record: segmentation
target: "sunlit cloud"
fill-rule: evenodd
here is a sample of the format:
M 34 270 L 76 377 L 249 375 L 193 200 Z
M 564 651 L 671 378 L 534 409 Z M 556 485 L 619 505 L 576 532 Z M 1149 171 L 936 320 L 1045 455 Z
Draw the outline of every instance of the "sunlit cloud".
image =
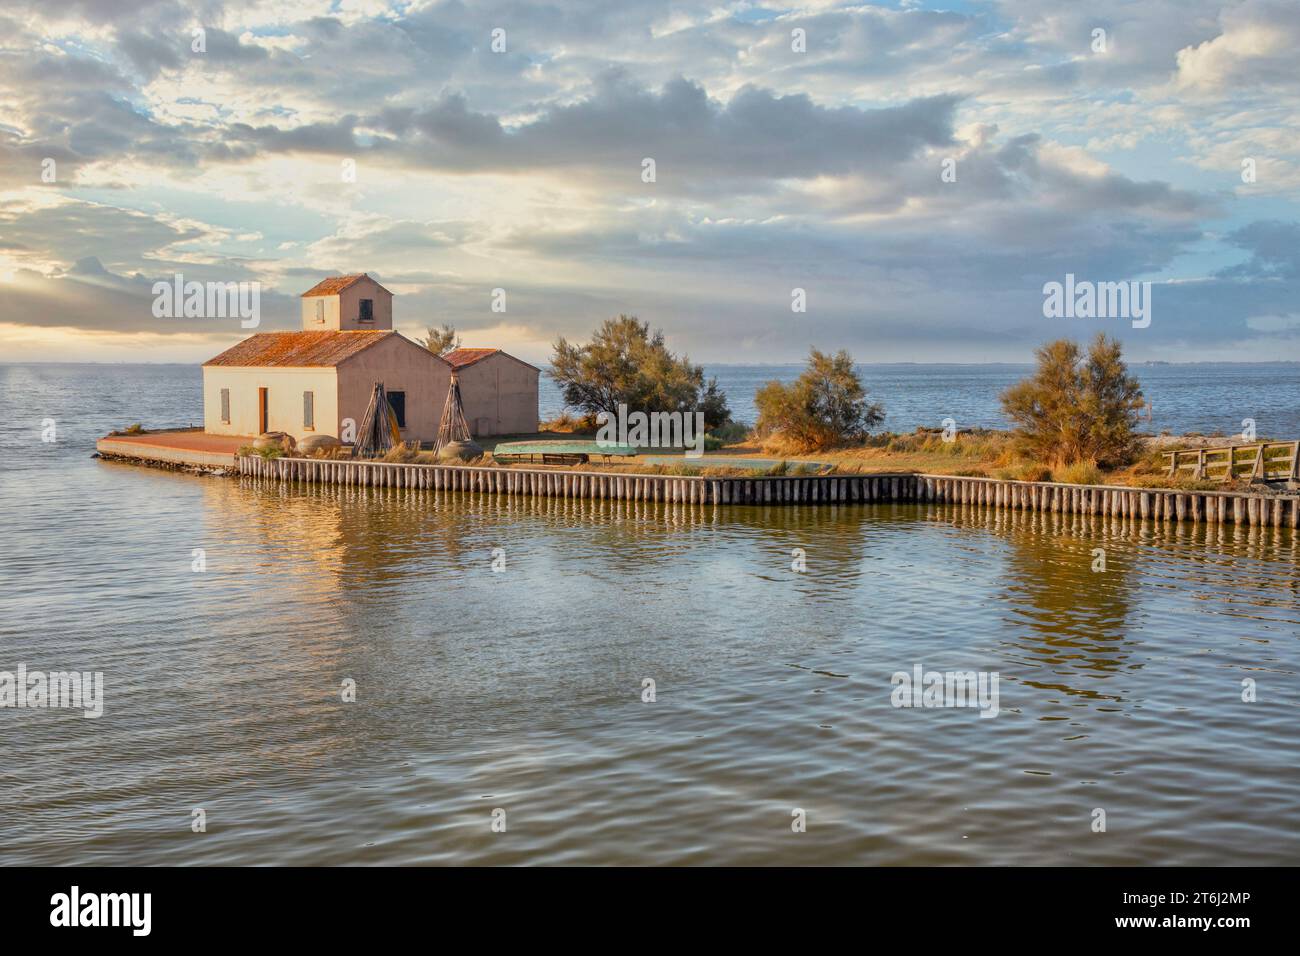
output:
M 1043 325 L 1041 284 L 1069 272 L 1101 279 L 1154 278 L 1166 285 L 1158 319 L 1128 345 L 1138 357 L 1175 359 L 1215 353 L 1271 358 L 1289 345 L 1297 276 L 1260 258 L 1270 222 L 1299 222 L 1300 132 L 1289 52 L 1300 35 L 1294 5 L 1266 0 L 1102 0 L 1086 7 L 1022 0 L 944 10 L 943 4 L 660 4 L 387 2 L 146 0 L 148 16 L 125 24 L 107 0 L 88 0 L 61 10 L 23 0 L 0 14 L 9 54 L 0 68 L 0 323 L 38 326 L 22 354 L 59 360 L 73 345 L 64 329 L 86 329 L 75 354 L 103 349 L 119 333 L 139 358 L 197 357 L 231 333 L 162 323 L 148 312 L 150 283 L 179 271 L 201 279 L 261 281 L 270 327 L 293 327 L 297 296 L 325 272 L 369 270 L 397 292 L 395 322 L 403 332 L 454 323 L 474 345 L 510 345 L 540 362 L 556 335 L 581 336 L 606 316 L 639 313 L 698 358 L 714 361 L 797 359 L 811 343 L 886 359 L 1025 358 L 1036 341 L 1063 330 Z M 807 289 L 810 311 L 791 316 L 791 288 Z M 508 290 L 505 319 L 488 308 L 492 289 Z

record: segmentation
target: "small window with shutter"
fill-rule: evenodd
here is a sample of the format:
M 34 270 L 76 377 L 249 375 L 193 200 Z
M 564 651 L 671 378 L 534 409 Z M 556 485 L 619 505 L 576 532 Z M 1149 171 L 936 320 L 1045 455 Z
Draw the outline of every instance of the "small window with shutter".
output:
M 325 304 L 323 299 L 318 297 L 315 302 L 315 322 L 322 325 L 325 321 Z
M 365 323 L 373 322 L 374 318 L 373 313 L 373 299 L 361 299 L 359 305 L 359 321 Z
M 230 409 L 230 391 L 227 387 L 220 390 L 220 408 L 221 422 L 225 424 L 229 424 L 231 420 Z
M 314 392 L 306 390 L 303 394 L 304 406 L 304 417 L 303 424 L 305 429 L 314 429 Z

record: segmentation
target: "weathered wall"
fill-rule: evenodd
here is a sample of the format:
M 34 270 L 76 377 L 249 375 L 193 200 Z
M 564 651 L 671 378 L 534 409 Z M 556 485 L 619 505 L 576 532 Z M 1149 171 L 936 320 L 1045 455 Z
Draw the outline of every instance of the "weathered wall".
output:
M 382 342 L 359 353 L 338 366 L 338 400 L 336 420 L 352 417 L 360 427 L 376 381 L 382 381 L 386 390 L 406 392 L 406 428 L 402 430 L 402 440 L 428 442 L 435 440 L 450 381 L 450 365 L 424 348 L 399 335 L 391 335 Z
M 474 435 L 530 434 L 536 432 L 538 423 L 538 370 L 501 352 L 458 370 L 467 421 Z
M 258 435 L 258 388 L 268 388 L 269 431 L 285 431 L 297 439 L 312 434 L 329 434 L 338 437 L 337 424 L 338 419 L 336 374 L 334 367 L 285 369 L 270 367 L 248 368 L 209 366 L 203 369 L 204 430 L 210 434 L 249 436 Z M 305 429 L 303 419 L 305 390 L 314 392 L 314 429 Z M 221 388 L 230 388 L 230 423 L 221 422 Z
M 302 298 L 302 329 L 308 331 L 337 330 L 392 330 L 392 294 L 368 277 L 356 282 L 338 296 L 314 296 Z M 374 322 L 364 324 L 359 322 L 359 303 L 362 298 L 371 298 L 374 303 Z M 323 323 L 316 321 L 315 304 L 318 300 L 325 303 Z

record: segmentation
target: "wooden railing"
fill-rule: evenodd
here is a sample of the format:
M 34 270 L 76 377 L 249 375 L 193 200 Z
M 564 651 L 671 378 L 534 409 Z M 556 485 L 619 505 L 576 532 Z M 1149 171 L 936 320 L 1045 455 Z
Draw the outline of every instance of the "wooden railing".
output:
M 1168 476 L 1175 477 L 1181 471 L 1191 472 L 1192 476 L 1198 479 L 1226 481 L 1236 479 L 1276 481 L 1300 480 L 1300 441 L 1228 445 L 1216 447 L 1177 450 L 1163 454 L 1169 465 Z

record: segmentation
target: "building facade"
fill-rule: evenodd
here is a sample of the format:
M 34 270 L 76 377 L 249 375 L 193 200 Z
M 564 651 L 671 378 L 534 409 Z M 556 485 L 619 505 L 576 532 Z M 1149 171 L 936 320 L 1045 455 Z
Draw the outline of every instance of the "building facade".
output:
M 540 370 L 498 349 L 490 348 L 460 348 L 443 355 L 457 373 L 467 420 L 474 436 L 492 436 L 536 433 L 538 425 L 538 394 Z
M 209 434 L 252 437 L 269 431 L 283 431 L 299 439 L 321 433 L 349 442 L 362 422 L 376 382 L 383 382 L 404 441 L 431 442 L 436 439 L 454 364 L 392 330 L 392 293 L 365 274 L 328 278 L 302 296 L 302 331 L 257 333 L 203 364 L 204 426 Z M 477 435 L 536 431 L 538 370 L 496 349 L 462 350 L 486 353 L 465 363 L 460 382 L 471 430 Z

